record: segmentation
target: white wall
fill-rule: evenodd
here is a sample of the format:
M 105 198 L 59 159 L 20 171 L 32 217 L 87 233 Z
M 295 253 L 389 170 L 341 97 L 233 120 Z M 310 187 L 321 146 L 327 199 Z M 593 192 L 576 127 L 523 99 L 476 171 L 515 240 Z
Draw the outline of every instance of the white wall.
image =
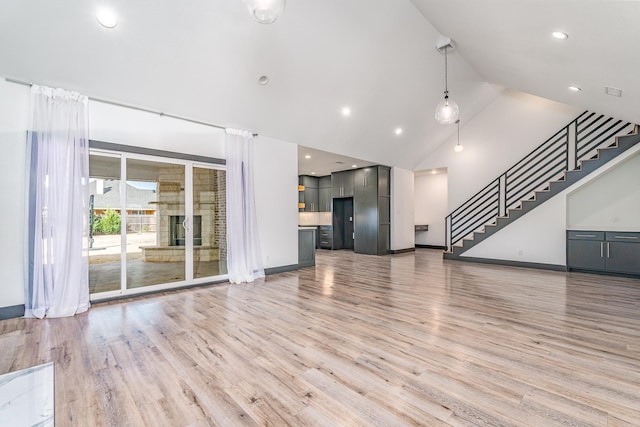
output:
M 415 233 L 415 243 L 420 245 L 445 246 L 445 219 L 448 214 L 447 206 L 448 188 L 448 175 L 444 173 L 433 174 L 429 172 L 427 173 L 417 173 L 415 176 L 415 189 L 414 193 L 415 205 L 415 224 L 427 224 L 430 229 L 426 232 L 419 232 Z
M 3 208 L 0 212 L 0 221 L 4 224 L 16 224 L 16 227 L 2 227 L 6 244 L 0 249 L 2 267 L 0 271 L 0 307 L 23 304 L 24 217 L 25 137 L 27 125 L 29 87 L 0 81 L 0 142 L 3 148 L 3 154 L 0 165 L 0 186 Z M 254 155 L 256 166 L 255 172 L 257 216 L 265 268 L 297 264 L 298 251 L 297 246 L 297 146 L 291 143 L 260 136 L 256 139 Z M 122 107 L 91 101 L 89 105 L 90 111 L 90 138 L 101 141 L 219 158 L 224 158 L 224 132 L 218 129 Z
M 424 160 L 415 170 L 418 171 L 443 167 L 448 167 L 448 212 L 450 212 L 509 168 L 525 155 L 579 115 L 584 110 L 531 95 L 507 89 L 483 110 L 467 122 L 462 109 L 461 116 L 460 143 L 464 146 L 464 151 L 458 154 L 453 151 L 456 141 L 455 135 Z
M 2 201 L 2 209 L 0 209 L 0 221 L 3 238 L 3 242 L 0 246 L 0 307 L 24 304 L 24 282 L 25 198 L 25 179 L 26 132 L 28 116 L 29 91 L 28 87 L 7 83 L 0 78 L 0 145 L 2 152 L 0 159 L 0 197 Z
M 636 155 L 623 162 L 617 167 L 602 175 L 568 195 L 567 200 L 567 226 L 571 229 L 621 231 L 640 231 L 640 155 Z
M 295 144 L 266 137 L 258 137 L 254 146 L 254 153 L 255 167 L 254 172 L 256 199 L 256 206 L 262 253 L 265 268 L 293 265 L 298 263 L 298 186 L 297 145 Z
M 391 250 L 401 250 L 415 247 L 414 220 L 414 175 L 412 171 L 395 167 L 391 168 L 391 243 L 390 241 Z
M 640 168 L 640 145 L 637 145 L 561 193 L 464 253 L 463 256 L 566 266 L 566 231 L 569 227 L 567 211 L 569 203 L 569 209 L 583 209 L 587 211 L 580 214 L 574 213 L 573 217 L 583 220 L 579 228 L 639 231 L 640 211 L 638 207 L 638 189 L 640 182 L 638 175 Z M 599 205 L 602 201 L 604 191 L 612 196 L 604 196 L 606 202 L 620 209 L 630 208 L 635 210 L 631 215 L 635 214 L 635 220 L 627 227 L 613 227 L 612 217 L 627 218 L 625 212 L 614 210 Z M 617 187 L 615 191 L 610 187 L 602 188 L 603 183 Z M 619 189 L 630 187 L 630 195 Z M 625 179 L 635 177 L 636 181 L 632 184 Z M 589 204 L 584 197 L 594 197 Z M 603 214 L 590 214 L 598 211 Z

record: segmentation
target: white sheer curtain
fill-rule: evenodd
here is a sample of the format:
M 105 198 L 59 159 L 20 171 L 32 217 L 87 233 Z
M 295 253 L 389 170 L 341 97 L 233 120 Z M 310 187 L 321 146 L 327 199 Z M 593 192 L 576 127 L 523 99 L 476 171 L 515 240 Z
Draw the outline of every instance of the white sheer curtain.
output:
M 255 208 L 252 149 L 253 135 L 249 132 L 231 129 L 226 129 L 226 175 L 227 179 L 226 188 L 227 214 L 227 265 L 229 281 L 233 283 L 251 282 L 265 276 L 262 261 Z
M 88 193 L 89 162 L 87 97 L 72 92 L 33 85 L 31 90 L 30 119 L 27 137 L 28 186 L 27 215 L 28 220 L 25 317 L 63 317 L 86 311 L 89 307 L 88 268 Z

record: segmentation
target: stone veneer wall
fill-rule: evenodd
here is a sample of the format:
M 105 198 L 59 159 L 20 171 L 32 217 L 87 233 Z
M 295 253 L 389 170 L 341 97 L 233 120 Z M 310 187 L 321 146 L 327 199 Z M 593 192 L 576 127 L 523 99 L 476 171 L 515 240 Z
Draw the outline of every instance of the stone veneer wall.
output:
M 214 189 L 217 195 L 215 209 L 215 216 L 216 220 L 214 224 L 214 233 L 219 250 L 220 260 L 227 260 L 226 227 L 226 171 L 218 170 L 215 173 Z
M 220 260 L 226 260 L 226 172 L 219 170 L 200 168 L 195 167 L 193 179 L 194 197 L 194 205 L 193 214 L 201 216 L 202 246 L 219 248 Z M 160 168 L 158 176 L 158 207 L 157 211 L 159 224 L 158 233 L 158 245 L 162 247 L 169 247 L 170 215 L 185 215 L 184 200 L 184 168 L 180 166 L 168 166 Z M 206 260 L 198 255 L 201 261 Z

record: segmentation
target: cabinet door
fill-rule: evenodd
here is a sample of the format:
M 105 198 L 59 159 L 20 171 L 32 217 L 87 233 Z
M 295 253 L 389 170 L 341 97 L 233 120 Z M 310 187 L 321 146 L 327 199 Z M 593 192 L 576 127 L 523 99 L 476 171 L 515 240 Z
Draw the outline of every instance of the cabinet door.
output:
M 378 166 L 378 196 L 390 196 L 390 170 L 388 167 Z
M 357 253 L 377 255 L 378 251 L 378 201 L 376 187 L 356 187 L 354 199 L 354 218 L 355 222 L 354 227 L 355 236 L 354 245 L 354 251 Z
M 333 198 L 352 197 L 354 196 L 354 180 L 352 171 L 342 171 L 340 172 L 336 172 L 332 174 L 332 194 Z
M 324 176 L 319 178 L 319 188 L 331 188 L 331 175 L 327 175 L 329 176 Z
M 302 183 L 305 187 L 305 189 L 308 188 L 319 188 L 318 182 L 318 178 L 311 176 L 306 175 L 302 175 L 301 177 L 302 179 Z
M 316 188 L 305 188 L 304 194 L 305 208 L 305 212 L 317 212 L 319 207 L 319 190 Z
M 344 184 L 343 185 L 344 178 L 343 180 L 344 176 L 341 172 L 337 172 L 332 174 L 332 197 L 334 198 L 338 198 L 343 197 L 342 193 Z
M 604 252 L 606 243 L 602 241 L 582 240 L 568 240 L 567 245 L 567 265 L 569 268 L 601 271 L 605 271 L 605 259 Z
M 343 197 L 354 197 L 354 172 L 352 171 L 344 171 L 343 174 L 343 186 L 344 190 L 343 193 Z
M 640 243 L 612 241 L 604 244 L 608 246 L 605 248 L 606 260 L 606 269 L 611 272 L 631 274 L 640 274 Z
M 319 211 L 322 212 L 331 212 L 331 188 L 320 188 L 319 191 Z
M 299 264 L 301 267 L 315 265 L 315 258 L 316 236 L 316 230 L 309 229 L 307 230 L 299 230 L 298 242 L 299 256 Z
M 373 167 L 369 167 L 358 169 L 354 171 L 354 187 L 375 187 L 377 184 L 377 167 L 375 166 Z

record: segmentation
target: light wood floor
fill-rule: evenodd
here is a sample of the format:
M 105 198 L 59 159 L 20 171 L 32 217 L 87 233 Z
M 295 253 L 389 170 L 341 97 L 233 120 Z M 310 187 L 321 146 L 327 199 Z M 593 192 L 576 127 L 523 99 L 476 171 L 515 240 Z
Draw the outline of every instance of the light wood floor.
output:
M 415 253 L 378 257 L 323 251 L 318 253 L 317 267 L 273 276 L 254 284 L 200 288 L 94 307 L 87 313 L 73 318 L 41 320 L 12 319 L 0 322 L 0 374 L 53 360 L 56 366 L 56 426 L 304 425 L 547 426 L 640 426 L 640 280 L 581 274 L 570 274 L 445 261 L 439 251 L 419 250 Z

